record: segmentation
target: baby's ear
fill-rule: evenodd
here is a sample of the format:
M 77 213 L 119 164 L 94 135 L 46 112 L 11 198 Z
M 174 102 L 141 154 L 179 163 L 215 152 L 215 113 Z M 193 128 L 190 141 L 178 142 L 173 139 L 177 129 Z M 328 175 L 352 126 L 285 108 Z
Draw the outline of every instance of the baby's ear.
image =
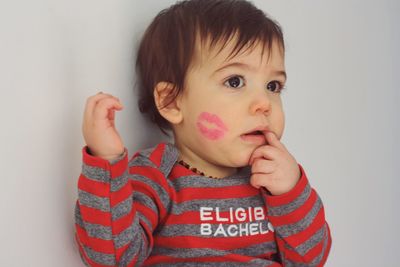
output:
M 154 89 L 154 98 L 156 106 L 160 114 L 168 121 L 173 124 L 179 124 L 183 118 L 182 113 L 180 107 L 180 99 L 179 95 L 173 99 L 174 94 L 173 89 L 173 84 L 168 82 L 158 82 Z

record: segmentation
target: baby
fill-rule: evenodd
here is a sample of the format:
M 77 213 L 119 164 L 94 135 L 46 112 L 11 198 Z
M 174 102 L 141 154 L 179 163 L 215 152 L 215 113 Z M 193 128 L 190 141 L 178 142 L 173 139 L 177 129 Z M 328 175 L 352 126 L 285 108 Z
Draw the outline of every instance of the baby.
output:
M 137 65 L 140 111 L 149 115 L 150 119 L 165 133 L 172 132 L 174 143 L 162 142 L 153 147 L 138 151 L 129 159 L 127 150 L 114 125 L 115 112 L 124 109 L 121 101 L 112 95 L 101 92 L 87 99 L 82 128 L 86 146 L 82 149 L 83 167 L 78 182 L 78 198 L 75 209 L 76 231 L 75 236 L 83 262 L 88 266 L 323 266 L 327 259 L 331 245 L 330 229 L 325 219 L 323 204 L 317 193 L 310 185 L 304 169 L 280 141 L 284 128 L 284 114 L 281 99 L 286 80 L 283 35 L 280 26 L 250 2 L 242 0 L 191 0 L 181 1 L 159 13 L 152 22 L 142 38 L 137 55 Z

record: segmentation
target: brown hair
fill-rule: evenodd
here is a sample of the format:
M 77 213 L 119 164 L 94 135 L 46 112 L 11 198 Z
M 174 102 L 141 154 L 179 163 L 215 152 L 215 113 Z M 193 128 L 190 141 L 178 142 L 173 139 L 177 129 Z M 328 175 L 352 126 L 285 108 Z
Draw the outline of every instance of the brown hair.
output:
M 145 32 L 139 45 L 136 62 L 137 80 L 139 95 L 138 103 L 140 112 L 148 114 L 153 122 L 157 124 L 160 129 L 164 134 L 169 135 L 166 131 L 171 129 L 170 123 L 160 115 L 156 106 L 153 92 L 157 83 L 163 81 L 172 83 L 174 87 L 172 91 L 171 102 L 184 90 L 185 78 L 190 64 L 194 56 L 196 37 L 198 33 L 201 40 L 210 40 L 210 48 L 222 41 L 223 47 L 233 35 L 238 34 L 235 46 L 231 54 L 240 52 L 245 45 L 250 44 L 249 48 L 259 41 L 270 50 L 272 46 L 272 41 L 276 40 L 284 52 L 284 43 L 282 30 L 278 23 L 269 18 L 264 12 L 255 7 L 252 3 L 245 0 L 182 0 L 158 13 Z

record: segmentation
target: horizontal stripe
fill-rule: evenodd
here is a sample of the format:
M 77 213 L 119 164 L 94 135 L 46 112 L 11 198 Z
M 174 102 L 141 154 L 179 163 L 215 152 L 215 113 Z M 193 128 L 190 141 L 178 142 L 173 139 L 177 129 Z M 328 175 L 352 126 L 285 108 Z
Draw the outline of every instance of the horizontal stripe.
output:
M 109 197 L 110 191 L 110 185 L 109 183 L 97 181 L 89 178 L 81 174 L 78 181 L 78 189 L 79 189 L 100 197 Z
M 173 213 L 168 214 L 168 217 L 166 221 L 165 220 L 165 225 L 176 224 L 194 224 L 199 222 L 200 214 L 201 213 L 197 210 L 192 210 L 190 211 L 182 212 L 178 214 L 171 214 Z
M 109 166 L 111 177 L 112 181 L 113 180 L 123 175 L 124 172 L 126 172 L 128 164 L 127 149 L 125 148 L 124 156 L 122 156 L 113 160 L 109 160 Z
M 149 188 L 153 195 L 157 197 L 161 202 L 164 208 L 168 207 L 170 201 L 169 192 L 169 186 L 165 178 L 158 172 L 154 169 L 150 169 L 146 170 L 146 169 L 139 168 L 135 171 L 138 171 L 138 175 L 135 175 L 133 182 L 132 180 L 134 190 L 139 190 L 141 189 L 134 186 L 141 186 L 146 189 Z
M 324 228 L 324 235 L 321 239 L 321 241 L 305 254 L 304 258 L 308 259 L 306 260 L 308 261 L 312 260 L 312 262 L 315 262 L 315 265 L 319 265 L 323 262 L 330 245 L 330 237 L 328 236 L 328 232 L 326 231 L 326 227 L 327 225 L 325 223 Z
M 295 223 L 281 226 L 275 226 L 274 222 L 273 224 L 277 232 L 284 238 L 288 237 L 303 231 L 309 227 L 320 210 L 322 206 L 322 203 L 318 198 L 313 207 L 307 215 L 299 221 Z M 273 219 L 271 216 L 271 220 L 273 223 Z
M 112 240 L 112 234 L 111 227 L 104 226 L 96 224 L 93 224 L 85 222 L 84 224 L 80 224 L 83 222 L 78 222 L 79 226 L 80 226 L 86 230 L 88 236 L 99 239 L 106 240 Z
M 115 236 L 114 237 L 114 241 L 116 248 L 119 248 L 133 241 L 135 237 L 140 237 L 140 231 L 138 222 L 138 218 L 137 215 L 134 219 L 133 223 L 126 229 L 119 234 Z M 137 240 L 133 243 L 138 243 L 141 241 Z
M 162 255 L 179 258 L 190 258 L 207 257 L 222 256 L 220 255 L 234 254 L 245 255 L 254 257 L 261 254 L 266 253 L 271 253 L 276 252 L 276 245 L 274 241 L 266 242 L 260 244 L 250 245 L 250 246 L 232 250 L 222 250 L 206 248 L 181 248 L 159 247 L 155 247 L 152 252 L 152 253 L 156 255 Z
M 304 267 L 313 266 L 320 266 L 324 261 L 324 257 L 325 259 L 327 251 L 329 244 L 329 238 L 325 238 L 320 242 L 310 251 L 311 253 L 306 255 L 302 257 L 294 251 L 292 250 L 288 250 L 286 254 L 287 258 L 285 259 L 285 263 L 289 266 L 293 266 L 295 267 L 300 266 Z M 316 252 L 315 254 L 313 250 L 317 251 Z
M 273 222 L 275 226 L 278 226 L 290 224 L 295 224 L 307 215 L 317 203 L 317 197 L 318 197 L 314 190 L 313 190 L 310 196 L 305 203 L 296 210 L 290 213 L 280 216 L 269 216 Z
M 82 205 L 99 210 L 105 212 L 110 211 L 110 207 L 109 198 L 105 197 L 99 197 L 97 196 L 81 190 L 79 188 L 78 193 L 78 197 L 81 205 Z
M 131 225 L 134 219 L 136 214 L 135 211 L 135 207 L 132 207 L 133 210 L 130 212 L 125 216 L 119 218 L 112 222 L 112 233 L 113 235 L 117 235 L 119 234 L 126 229 Z
M 297 198 L 296 198 L 291 202 L 290 203 L 278 206 L 270 206 L 268 202 L 266 202 L 267 206 L 268 206 L 268 214 L 272 216 L 280 216 L 288 214 L 300 208 L 306 201 L 310 196 L 311 192 L 312 191 L 310 186 L 308 184 Z
M 83 162 L 81 174 L 87 178 L 96 182 L 106 183 L 110 183 L 109 182 L 111 178 L 110 171 L 106 169 L 104 169 L 100 167 L 96 167 L 88 165 L 84 163 Z
M 88 146 L 87 145 L 83 147 L 81 151 L 82 157 L 82 163 L 85 165 L 92 166 L 96 166 L 102 169 L 106 169 L 109 167 L 109 163 L 107 160 L 103 159 L 100 157 L 96 157 L 90 154 Z
M 243 184 L 238 186 L 227 186 L 222 189 L 220 188 L 211 188 L 207 187 L 201 188 L 188 188 L 182 189 L 179 193 L 179 198 L 175 201 L 179 202 L 183 202 L 191 200 L 200 199 L 222 199 L 239 198 L 255 196 L 255 195 L 259 197 L 260 192 L 255 188 L 249 185 L 244 186 Z
M 115 265 L 115 256 L 112 254 L 106 254 L 98 252 L 86 246 L 83 246 L 83 249 L 86 254 L 90 259 L 96 263 L 104 265 L 113 266 Z
M 111 213 L 109 212 L 104 212 L 100 210 L 82 205 L 79 204 L 80 200 L 78 200 L 75 208 L 79 210 L 77 211 L 81 214 L 80 216 L 83 221 L 95 224 L 99 224 L 105 226 L 110 226 L 111 224 Z
M 75 224 L 75 228 L 77 235 L 78 233 L 80 243 L 84 246 L 86 247 L 90 247 L 93 251 L 104 254 L 109 254 L 111 255 L 114 251 L 114 245 L 112 240 L 105 240 L 92 237 L 89 236 L 84 228 L 82 228 L 77 224 Z
M 112 208 L 112 220 L 114 221 L 120 218 L 125 216 L 131 212 L 132 208 L 132 198 L 127 198 L 127 199 L 119 203 L 119 204 Z
M 83 262 L 86 266 L 95 267 L 108 267 L 111 265 L 107 265 L 99 264 L 93 261 L 87 256 L 85 251 L 84 250 L 82 245 L 79 241 L 78 236 L 79 235 L 75 234 L 75 239 L 78 244 L 79 253 L 81 258 Z
M 130 175 L 126 169 L 121 175 L 115 177 L 111 180 L 110 189 L 111 192 L 115 192 L 118 191 L 128 183 L 131 178 L 131 173 Z
M 281 266 L 269 260 L 265 259 L 256 259 L 243 255 L 231 254 L 226 255 L 214 257 L 204 257 L 189 259 L 181 259 L 167 256 L 163 255 L 156 255 L 152 257 L 145 262 L 146 266 L 157 266 L 164 267 L 162 266 L 184 267 L 188 266 L 203 267 L 251 267 L 269 266 L 274 267 Z
M 304 256 L 319 243 L 323 240 L 326 235 L 325 229 L 325 225 L 319 229 L 315 234 L 311 236 L 308 240 L 296 247 L 296 252 L 300 254 L 302 256 Z
M 102 170 L 108 174 L 103 177 L 103 179 L 112 179 L 119 176 L 126 170 L 128 162 L 128 152 L 125 147 L 123 155 L 112 160 L 107 160 L 97 156 L 94 156 L 88 153 L 88 146 L 85 146 L 82 150 L 82 156 L 83 162 L 82 173 L 88 172 L 83 175 L 95 179 L 99 178 L 98 173 Z M 108 180 L 103 180 L 104 183 Z M 94 168 L 91 166 L 97 166 Z M 102 176 L 99 177 L 102 178 Z
M 183 236 L 168 237 L 156 236 L 154 238 L 154 242 L 155 246 L 160 246 L 167 247 L 173 245 L 177 248 L 187 248 L 189 243 L 191 248 L 210 248 L 231 250 L 249 246 L 255 244 L 274 240 L 274 235 L 270 234 L 265 235 L 244 236 L 240 237 L 215 237 L 211 238 L 190 236 L 191 237 Z
M 224 188 L 228 186 L 238 186 L 242 185 L 249 186 L 249 177 L 240 177 L 237 179 L 213 179 L 210 183 L 210 178 L 196 175 L 197 176 L 191 175 L 186 176 L 178 176 L 180 177 L 171 181 L 174 186 L 175 190 L 178 192 L 186 188 L 205 188 L 203 187 L 212 188 Z
M 322 207 L 314 219 L 308 227 L 302 231 L 292 235 L 286 238 L 287 242 L 291 244 L 294 247 L 296 247 L 310 238 L 315 232 L 319 230 L 321 226 L 325 223 L 324 216 L 324 211 Z
M 167 209 L 169 209 L 171 202 L 169 201 L 170 199 L 166 196 L 160 196 L 157 192 L 157 190 L 153 188 L 148 184 L 145 182 L 136 181 L 132 183 L 134 187 L 136 192 L 139 192 L 145 195 L 148 195 L 151 200 L 157 208 L 156 207 L 157 213 L 161 216 L 165 216 L 166 214 Z

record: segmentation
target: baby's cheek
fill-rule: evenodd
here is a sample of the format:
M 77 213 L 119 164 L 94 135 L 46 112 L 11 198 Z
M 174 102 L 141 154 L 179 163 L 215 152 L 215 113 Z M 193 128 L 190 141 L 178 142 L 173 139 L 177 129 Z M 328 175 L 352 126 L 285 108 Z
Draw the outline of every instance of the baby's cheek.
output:
M 209 127 L 205 126 L 201 123 L 197 123 L 197 126 L 199 131 L 204 138 L 211 140 L 218 140 L 223 138 L 225 134 L 225 132 L 221 130 L 217 129 L 207 128 Z
M 198 116 L 196 124 L 197 125 L 197 129 L 200 133 L 205 138 L 213 141 L 222 139 L 225 135 L 228 130 L 223 121 L 220 117 L 215 114 L 212 114 L 207 112 L 203 112 Z

